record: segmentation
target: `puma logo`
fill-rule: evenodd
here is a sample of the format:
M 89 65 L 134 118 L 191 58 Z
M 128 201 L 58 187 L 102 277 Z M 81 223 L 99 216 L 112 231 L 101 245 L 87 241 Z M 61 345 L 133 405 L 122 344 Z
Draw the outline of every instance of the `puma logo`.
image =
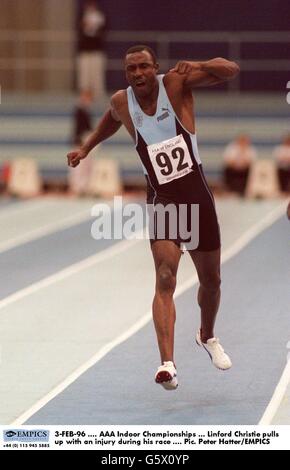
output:
M 167 111 L 161 115 L 157 117 L 157 120 L 158 122 L 167 118 L 168 116 L 169 118 L 169 112 Z M 163 108 L 162 109 L 163 111 Z

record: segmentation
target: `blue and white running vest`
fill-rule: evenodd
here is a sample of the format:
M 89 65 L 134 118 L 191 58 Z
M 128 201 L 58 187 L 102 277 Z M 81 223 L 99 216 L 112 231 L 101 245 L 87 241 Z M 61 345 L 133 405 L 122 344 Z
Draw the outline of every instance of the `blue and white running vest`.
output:
M 130 115 L 135 128 L 136 140 L 136 149 L 139 153 L 145 174 L 156 192 L 160 189 L 164 192 L 166 187 L 169 182 L 172 190 L 176 181 L 188 175 L 196 169 L 201 163 L 198 151 L 196 136 L 185 129 L 177 117 L 166 92 L 163 82 L 164 75 L 158 75 L 159 89 L 156 112 L 152 117 L 143 112 L 135 96 L 131 86 L 127 88 L 128 106 Z M 182 181 L 177 181 L 179 186 Z

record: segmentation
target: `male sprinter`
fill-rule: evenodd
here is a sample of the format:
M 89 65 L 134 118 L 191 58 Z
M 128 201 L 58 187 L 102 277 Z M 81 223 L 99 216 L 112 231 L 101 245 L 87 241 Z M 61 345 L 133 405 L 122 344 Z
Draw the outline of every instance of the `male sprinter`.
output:
M 159 75 L 156 55 L 152 49 L 144 45 L 138 45 L 127 50 L 125 57 L 125 71 L 129 87 L 114 94 L 111 100 L 111 107 L 103 116 L 96 129 L 81 148 L 68 154 L 68 164 L 74 168 L 98 144 L 113 135 L 123 124 L 133 139 L 142 162 L 147 182 L 148 192 L 148 202 L 162 205 L 173 204 L 177 209 L 182 204 L 188 208 L 194 204 L 199 204 L 199 243 L 194 249 L 188 250 L 196 268 L 200 284 L 198 294 L 198 301 L 201 311 L 201 325 L 196 337 L 196 343 L 207 351 L 215 367 L 224 370 L 231 368 L 231 361 L 214 334 L 214 326 L 220 300 L 220 235 L 213 197 L 204 177 L 196 141 L 192 90 L 197 87 L 214 85 L 234 78 L 239 71 L 238 65 L 222 58 L 217 58 L 203 62 L 180 61 L 166 75 Z M 155 231 L 150 241 L 156 269 L 156 290 L 153 302 L 153 316 L 161 358 L 161 365 L 156 372 L 155 381 L 168 390 L 176 389 L 178 385 L 174 356 L 174 327 L 176 314 L 173 296 L 176 284 L 176 276 L 181 254 L 181 242 L 185 241 L 179 236 L 171 237 L 166 227 L 166 235 L 159 238 Z

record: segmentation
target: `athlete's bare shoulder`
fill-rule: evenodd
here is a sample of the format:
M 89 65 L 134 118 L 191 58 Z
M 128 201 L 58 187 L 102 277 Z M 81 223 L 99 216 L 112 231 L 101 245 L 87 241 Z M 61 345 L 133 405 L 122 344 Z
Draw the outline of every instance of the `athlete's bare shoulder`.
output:
M 168 89 L 183 92 L 184 86 L 184 76 L 176 72 L 171 72 L 166 73 L 163 78 L 163 82 L 166 89 L 167 90 Z
M 190 99 L 191 102 L 193 98 L 192 95 L 192 90 L 185 86 L 185 82 L 186 76 L 185 74 L 181 74 L 173 71 L 168 71 L 163 78 L 163 82 L 167 93 L 170 99 L 175 101 L 182 99 Z
M 170 71 L 164 76 L 163 81 L 168 97 L 175 112 L 179 119 L 185 127 L 188 130 L 193 133 L 195 132 L 194 116 L 194 100 L 192 90 L 185 86 L 185 81 L 186 75 L 175 72 Z
M 127 105 L 127 95 L 126 90 L 119 90 L 113 94 L 111 98 L 111 103 L 116 110 L 118 110 L 121 106 L 121 108 L 125 105 Z
M 135 139 L 135 133 L 133 124 L 130 115 L 128 107 L 128 101 L 127 94 L 126 90 L 118 90 L 111 98 L 111 112 L 113 117 L 118 121 L 122 121 L 132 138 Z

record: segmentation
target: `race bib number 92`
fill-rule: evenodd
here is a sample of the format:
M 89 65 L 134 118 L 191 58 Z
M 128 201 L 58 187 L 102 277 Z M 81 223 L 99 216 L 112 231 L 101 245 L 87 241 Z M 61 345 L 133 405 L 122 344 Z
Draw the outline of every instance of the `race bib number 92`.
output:
M 150 158 L 159 184 L 165 184 L 182 177 L 193 171 L 192 167 L 193 164 L 189 150 L 182 134 L 179 135 L 165 141 L 147 146 L 148 152 Z

